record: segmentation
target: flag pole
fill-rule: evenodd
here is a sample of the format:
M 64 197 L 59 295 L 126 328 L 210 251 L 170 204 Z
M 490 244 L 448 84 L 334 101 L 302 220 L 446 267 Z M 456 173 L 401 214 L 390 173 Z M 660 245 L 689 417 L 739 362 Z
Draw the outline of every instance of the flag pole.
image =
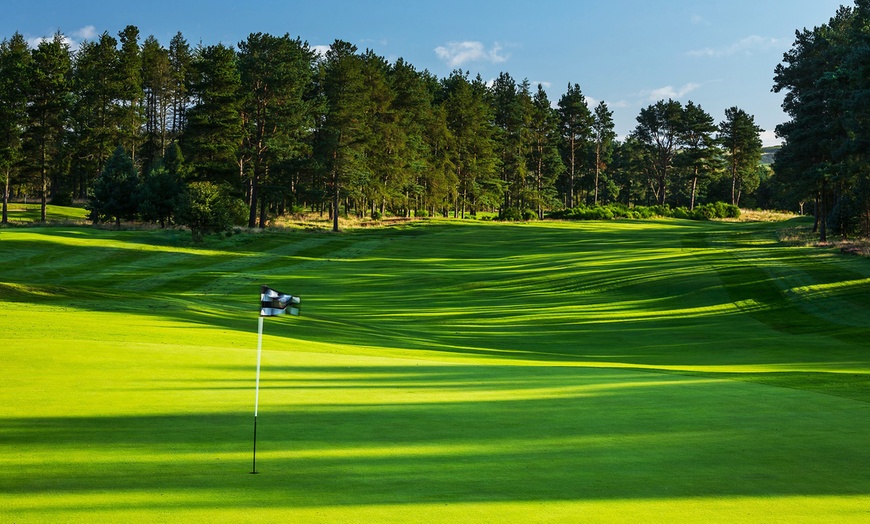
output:
M 258 319 L 258 332 L 257 355 L 256 381 L 255 392 L 254 428 L 253 435 L 253 461 L 251 474 L 257 474 L 256 467 L 256 455 L 257 433 L 257 420 L 258 408 L 259 386 L 261 361 L 262 339 L 263 327 L 264 321 L 261 315 Z

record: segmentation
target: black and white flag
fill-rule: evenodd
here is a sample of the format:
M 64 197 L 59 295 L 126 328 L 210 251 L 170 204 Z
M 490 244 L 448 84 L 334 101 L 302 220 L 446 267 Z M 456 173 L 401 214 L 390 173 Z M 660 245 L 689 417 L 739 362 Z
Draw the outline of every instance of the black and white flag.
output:
M 292 315 L 299 315 L 299 311 L 300 297 L 280 292 L 264 285 L 261 288 L 261 308 L 260 317 L 276 316 L 288 313 Z

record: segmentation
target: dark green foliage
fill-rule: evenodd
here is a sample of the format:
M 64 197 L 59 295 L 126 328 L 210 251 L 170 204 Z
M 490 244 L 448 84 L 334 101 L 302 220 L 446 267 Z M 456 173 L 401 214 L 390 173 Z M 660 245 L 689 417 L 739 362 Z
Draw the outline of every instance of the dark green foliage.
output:
M 121 140 L 121 131 L 124 117 L 120 103 L 122 96 L 122 79 L 120 75 L 117 40 L 107 33 L 103 33 L 96 42 L 84 42 L 76 54 L 72 83 L 74 96 L 72 119 L 75 153 L 72 167 L 76 177 L 77 193 L 79 197 L 87 195 L 88 188 L 101 174 L 109 157 Z
M 33 52 L 29 74 L 29 102 L 27 108 L 27 125 L 25 133 L 25 146 L 28 152 L 29 167 L 38 175 L 38 185 L 42 208 L 41 212 L 42 220 L 45 220 L 46 208 L 51 179 L 57 179 L 61 174 L 63 166 L 64 142 L 71 104 L 71 96 L 69 91 L 72 68 L 70 50 L 62 35 L 58 33 L 50 40 L 43 40 Z
M 31 55 L 26 41 L 20 33 L 15 33 L 11 38 L 0 43 L 0 175 L 3 185 L 2 224 L 8 224 L 8 206 L 10 186 L 13 177 L 18 174 L 23 154 L 22 147 L 23 136 L 21 122 L 25 121 L 28 97 L 29 71 Z
M 560 127 L 562 135 L 563 153 L 566 167 L 565 176 L 566 180 L 564 190 L 566 207 L 571 208 L 575 206 L 575 185 L 583 164 L 581 156 L 581 152 L 587 147 L 592 136 L 593 117 L 587 105 L 586 100 L 578 84 L 569 84 L 568 90 L 560 99 L 558 103 L 558 111 L 560 119 Z
M 753 117 L 737 107 L 732 107 L 726 110 L 726 118 L 719 126 L 719 140 L 724 150 L 726 160 L 731 178 L 731 204 L 738 205 L 742 194 L 751 192 L 757 189 L 759 181 L 757 176 L 762 154 L 762 142 L 759 135 L 763 130 L 755 124 Z
M 121 221 L 135 218 L 138 208 L 138 174 L 131 158 L 122 147 L 118 146 L 106 164 L 103 172 L 94 185 L 93 192 L 88 204 L 88 208 L 91 212 L 91 218 L 96 222 L 102 222 L 114 220 L 119 230 Z
M 292 182 L 279 167 L 309 154 L 308 136 L 314 125 L 314 107 L 308 96 L 313 78 L 313 53 L 307 44 L 298 39 L 292 39 L 287 35 L 278 37 L 256 32 L 239 44 L 238 63 L 244 120 L 243 156 L 251 166 L 247 173 L 247 192 L 250 204 L 248 226 L 255 227 L 259 213 L 259 227 L 265 227 L 266 200 L 261 201 L 261 196 L 270 197 L 273 203 L 289 193 Z M 267 194 L 261 195 L 261 185 L 269 185 Z
M 867 152 L 870 148 L 870 56 L 870 1 L 857 0 L 854 7 L 841 7 L 827 24 L 797 32 L 793 46 L 776 68 L 773 91 L 785 93 L 783 105 L 791 120 L 777 127 L 777 134 L 785 139 L 783 146 L 775 155 L 775 177 L 781 177 L 786 196 L 794 204 L 815 201 L 816 227 L 821 241 L 825 241 L 829 222 L 840 235 L 854 234 L 856 226 L 862 235 L 870 235 L 870 203 L 862 195 L 869 176 Z
M 191 167 L 193 177 L 197 180 L 206 180 L 239 184 L 239 148 L 243 136 L 242 103 L 240 95 L 241 82 L 234 50 L 222 44 L 198 48 L 193 60 L 189 89 L 196 102 L 186 113 L 187 125 L 182 140 L 182 149 Z
M 205 235 L 223 232 L 231 229 L 234 224 L 244 223 L 246 216 L 246 208 L 243 202 L 231 195 L 228 187 L 210 182 L 197 181 L 190 183 L 180 198 L 177 214 L 177 222 L 188 227 L 191 231 L 194 241 L 200 242 Z
M 70 66 L 70 51 L 60 33 L 31 54 L 23 45 L 30 64 L 22 78 L 5 64 L 0 112 L 0 167 L 8 187 L 21 196 L 39 194 L 61 203 L 90 194 L 115 146 L 123 145 L 142 179 L 142 219 L 165 223 L 172 220 L 171 201 L 163 209 L 158 202 L 174 183 L 164 176 L 226 185 L 248 205 L 248 225 L 264 227 L 270 219 L 290 211 L 330 213 L 337 231 L 339 216 L 474 216 L 497 211 L 500 217 L 527 218 L 531 209 L 541 219 L 548 210 L 600 203 L 688 205 L 711 200 L 719 193 L 717 151 L 709 141 L 708 115 L 692 103 L 660 102 L 642 112 L 635 135 L 621 144 L 614 139 L 612 112 L 601 102 L 592 113 L 578 85 L 571 83 L 555 109 L 540 85 L 534 93 L 530 84 L 503 72 L 491 83 L 458 69 L 443 80 L 400 59 L 393 61 L 338 39 L 322 58 L 300 39 L 254 32 L 235 49 L 225 45 L 200 46 L 193 52 L 180 32 L 165 49 L 152 35 L 143 40 L 137 27 L 129 25 L 114 37 L 105 32 L 93 42 L 83 42 Z M 186 155 L 188 170 L 177 170 L 165 156 L 177 141 Z M 23 106 L 8 98 L 9 86 L 27 87 L 27 102 Z M 749 169 L 739 182 L 737 195 L 754 191 L 753 172 Z M 850 61 L 850 79 L 862 70 L 856 54 Z M 150 178 L 162 161 L 167 171 Z M 865 122 L 857 118 L 849 124 L 858 128 Z M 28 114 L 9 117 L 26 106 Z
M 162 228 L 174 216 L 184 184 L 180 177 L 165 166 L 160 165 L 146 175 L 139 192 L 138 209 L 140 217 L 144 220 L 152 222 L 158 222 Z
M 678 152 L 680 141 L 680 135 L 683 128 L 683 108 L 680 102 L 670 99 L 666 101 L 662 100 L 642 110 L 637 118 L 638 124 L 633 134 L 636 139 L 647 146 L 650 152 L 648 158 L 651 177 L 649 183 L 658 204 L 665 204 L 667 200 L 669 187 L 671 180 L 674 160 Z

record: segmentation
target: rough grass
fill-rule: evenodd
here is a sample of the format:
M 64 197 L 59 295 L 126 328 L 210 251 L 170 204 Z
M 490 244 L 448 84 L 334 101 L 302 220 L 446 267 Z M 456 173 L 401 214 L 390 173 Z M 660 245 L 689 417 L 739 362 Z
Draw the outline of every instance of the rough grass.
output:
M 17 522 L 292 522 L 569 522 L 680 521 L 715 522 L 856 522 L 870 517 L 870 451 L 865 444 L 870 425 L 869 260 L 809 248 L 781 246 L 775 235 L 780 225 L 665 221 L 504 224 L 426 221 L 398 227 L 332 234 L 297 231 L 213 237 L 198 247 L 181 231 L 108 231 L 86 228 L 19 228 L 0 231 L 0 356 L 4 368 L 0 396 L 0 521 Z M 259 428 L 258 475 L 250 475 L 257 300 L 260 282 L 303 297 L 303 317 L 266 319 Z

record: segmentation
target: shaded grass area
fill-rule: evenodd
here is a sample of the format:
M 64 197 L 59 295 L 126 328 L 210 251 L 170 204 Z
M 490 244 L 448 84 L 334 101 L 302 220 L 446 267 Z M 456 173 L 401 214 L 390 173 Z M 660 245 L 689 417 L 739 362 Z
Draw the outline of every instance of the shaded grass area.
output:
M 867 302 L 868 261 L 800 248 L 783 248 L 774 241 L 776 225 L 664 221 L 567 224 L 419 224 L 335 235 L 292 232 L 213 238 L 204 246 L 193 246 L 173 232 L 112 232 L 81 228 L 0 230 L 0 351 L 5 382 L 0 391 L 0 520 L 20 522 L 165 521 L 445 522 L 684 521 L 830 521 L 854 522 L 866 517 L 870 501 L 870 456 L 863 442 L 870 427 Z M 303 317 L 267 320 L 260 411 L 258 475 L 249 475 L 258 284 L 303 296 Z

